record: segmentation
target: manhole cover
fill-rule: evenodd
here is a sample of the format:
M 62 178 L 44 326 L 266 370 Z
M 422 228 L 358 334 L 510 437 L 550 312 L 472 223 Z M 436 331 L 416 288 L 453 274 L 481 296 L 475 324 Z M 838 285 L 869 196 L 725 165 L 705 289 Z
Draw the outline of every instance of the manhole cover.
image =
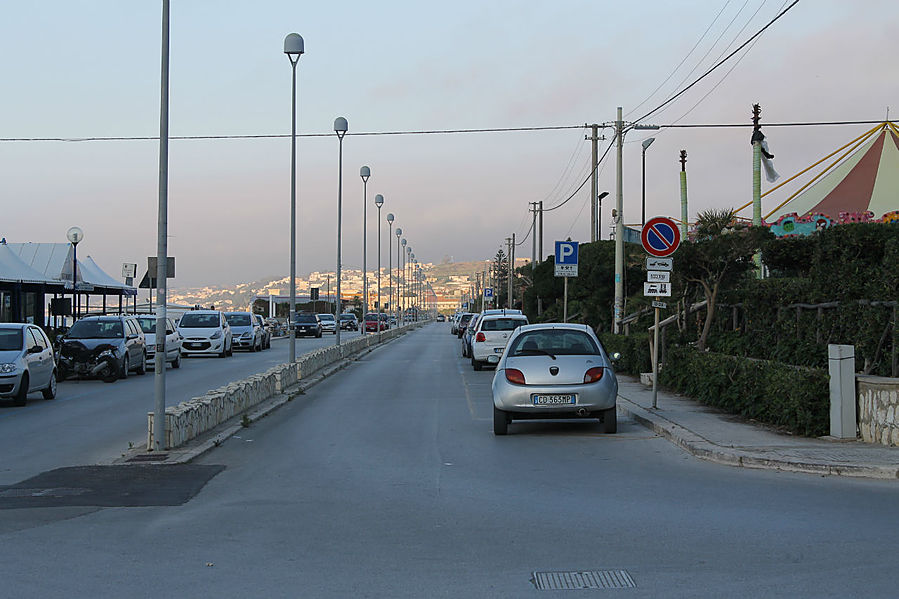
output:
M 537 590 L 573 590 L 627 588 L 635 588 L 636 584 L 626 570 L 600 570 L 594 571 L 544 572 L 534 572 L 532 580 Z

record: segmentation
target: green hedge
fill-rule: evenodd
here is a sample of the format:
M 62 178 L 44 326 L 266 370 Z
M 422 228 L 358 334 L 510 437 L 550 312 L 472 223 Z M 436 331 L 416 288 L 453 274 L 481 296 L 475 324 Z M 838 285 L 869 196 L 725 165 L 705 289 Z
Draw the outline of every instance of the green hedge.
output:
M 802 368 L 765 360 L 753 360 L 720 354 L 699 352 L 689 347 L 670 347 L 667 352 L 666 361 L 660 375 L 660 384 L 707 404 L 768 424 L 783 427 L 796 434 L 814 437 L 829 434 L 829 377 L 826 370 Z
M 616 352 L 621 353 L 621 358 L 614 366 L 616 372 L 638 376 L 641 372 L 652 372 L 648 333 L 638 333 L 627 336 L 608 333 L 598 333 L 599 339 L 609 354 Z

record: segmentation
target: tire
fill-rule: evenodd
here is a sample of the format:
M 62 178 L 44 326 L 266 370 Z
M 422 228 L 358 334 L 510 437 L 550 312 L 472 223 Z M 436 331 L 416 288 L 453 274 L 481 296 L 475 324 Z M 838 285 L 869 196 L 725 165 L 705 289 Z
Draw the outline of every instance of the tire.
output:
M 57 392 L 57 372 L 55 369 L 52 373 L 50 381 L 47 387 L 42 390 L 42 395 L 45 400 L 51 400 L 55 399 Z
M 147 360 L 146 353 L 143 353 L 142 358 L 141 367 L 140 365 L 136 371 L 137 375 L 144 375 L 147 371 Z
M 508 426 L 510 419 L 507 413 L 498 409 L 494 404 L 493 415 L 493 425 L 494 435 L 498 436 L 507 435 L 508 431 Z
M 603 411 L 602 424 L 602 432 L 608 434 L 613 434 L 617 433 L 617 412 L 615 407 L 613 407 Z
M 316 335 L 316 338 L 321 338 L 322 336 L 322 331 L 318 331 Z
M 224 344 L 223 345 L 222 350 L 218 355 L 217 357 L 219 358 L 223 358 L 227 357 L 228 353 L 226 348 Z
M 19 391 L 13 399 L 13 406 L 24 407 L 27 403 L 27 398 L 30 381 L 27 372 L 23 374 L 20 386 Z
M 127 355 L 125 355 L 122 364 L 118 379 L 126 379 L 128 376 L 130 368 L 130 363 L 129 359 Z
M 474 371 L 482 371 L 483 367 L 482 363 L 478 361 L 472 356 L 471 359 L 471 364 L 472 366 Z
M 181 366 L 182 358 L 181 354 L 179 349 L 179 351 L 175 359 L 172 363 L 172 368 L 175 369 L 179 369 Z
M 226 355 L 229 357 L 233 356 L 233 350 L 234 352 L 233 344 L 233 340 L 232 343 L 230 347 L 226 350 Z

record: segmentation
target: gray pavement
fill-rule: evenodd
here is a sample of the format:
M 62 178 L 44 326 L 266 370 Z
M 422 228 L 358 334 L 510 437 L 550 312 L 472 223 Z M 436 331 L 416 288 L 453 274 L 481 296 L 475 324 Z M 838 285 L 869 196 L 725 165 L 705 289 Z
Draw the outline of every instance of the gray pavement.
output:
M 786 434 L 721 411 L 689 398 L 659 391 L 656 410 L 652 408 L 652 390 L 633 377 L 619 375 L 619 412 L 634 419 L 699 458 L 726 465 L 817 474 L 886 479 L 899 479 L 899 448 L 831 438 L 807 438 Z

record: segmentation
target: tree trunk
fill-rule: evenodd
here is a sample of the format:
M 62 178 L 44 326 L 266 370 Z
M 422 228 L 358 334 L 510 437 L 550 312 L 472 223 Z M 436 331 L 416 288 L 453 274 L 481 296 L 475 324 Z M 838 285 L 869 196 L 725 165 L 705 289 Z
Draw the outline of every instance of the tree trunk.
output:
M 715 304 L 719 286 L 719 282 L 716 282 L 714 286 L 710 288 L 707 283 L 702 282 L 702 284 L 707 302 L 707 316 L 703 325 L 703 329 L 697 344 L 697 348 L 701 351 L 705 351 L 708 337 L 715 310 Z

